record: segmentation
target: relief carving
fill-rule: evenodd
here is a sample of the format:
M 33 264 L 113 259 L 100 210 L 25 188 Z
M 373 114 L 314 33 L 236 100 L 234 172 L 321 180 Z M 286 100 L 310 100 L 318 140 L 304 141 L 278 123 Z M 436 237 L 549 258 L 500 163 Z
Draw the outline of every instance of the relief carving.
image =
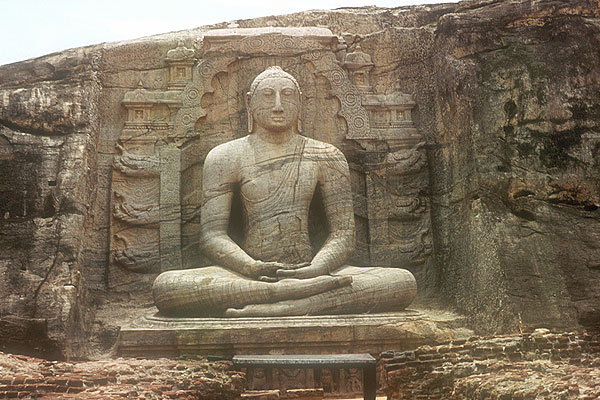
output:
M 331 86 L 332 94 L 339 99 L 341 107 L 338 114 L 345 119 L 347 126 L 346 139 L 367 139 L 372 137 L 369 127 L 369 116 L 366 109 L 362 105 L 361 93 L 357 87 L 350 81 L 346 72 L 340 67 L 338 62 L 333 53 L 326 53 L 318 59 L 312 59 L 309 54 L 302 57 L 313 63 L 316 69 L 315 73 L 326 77 Z
M 345 384 L 345 392 L 350 393 L 360 393 L 363 391 L 362 376 L 362 370 L 355 368 L 351 368 L 347 370 L 341 370 L 348 373 L 343 375 L 345 375 L 343 380 Z
M 118 143 L 115 148 L 117 154 L 114 159 L 113 166 L 114 168 L 123 174 L 129 176 L 148 177 L 157 176 L 161 173 L 159 168 L 160 164 L 159 158 L 155 156 L 141 155 L 128 152 L 122 145 Z
M 186 86 L 188 82 L 193 79 L 192 72 L 192 67 L 195 62 L 194 58 L 195 52 L 193 49 L 186 48 L 183 41 L 179 40 L 176 48 L 168 51 L 165 61 L 168 65 L 169 71 L 169 78 L 168 89 L 180 89 Z
M 384 164 L 386 168 L 386 172 L 391 175 L 404 175 L 423 171 L 427 164 L 427 160 L 423 151 L 422 150 L 423 144 L 419 143 L 410 149 L 400 150 L 388 153 L 385 157 Z
M 152 276 L 142 278 L 140 274 L 157 273 L 166 267 L 164 261 L 167 256 L 177 264 L 178 259 L 172 251 L 173 247 L 181 248 L 180 237 L 180 207 L 179 191 L 180 167 L 177 158 L 178 153 L 171 150 L 178 139 L 174 132 L 176 117 L 184 102 L 182 91 L 193 79 L 194 49 L 186 48 L 184 42 L 179 41 L 176 47 L 168 51 L 165 58 L 168 80 L 164 89 L 145 89 L 141 79 L 137 89 L 126 92 L 121 103 L 126 110 L 126 118 L 120 139 L 115 148 L 115 157 L 113 161 L 111 239 L 111 263 L 109 267 L 109 286 L 116 290 L 148 289 L 148 282 L 152 280 Z
M 276 372 L 279 382 L 279 388 L 283 393 L 289 389 L 294 389 L 306 387 L 307 381 L 307 375 L 308 370 L 304 369 L 299 369 L 286 368 L 282 369 L 277 369 Z
M 429 234 L 429 206 L 425 195 L 428 186 L 427 163 L 422 137 L 417 130 L 412 119 L 412 111 L 416 104 L 412 96 L 399 90 L 386 94 L 375 93 L 371 84 L 370 73 L 373 68 L 372 58 L 357 45 L 354 51 L 345 54 L 343 66 L 347 69 L 353 83 L 361 91 L 361 104 L 368 111 L 370 133 L 368 138 L 357 138 L 356 141 L 365 149 L 368 159 L 363 165 L 367 190 L 365 198 L 369 237 L 369 249 L 371 262 L 383 264 L 404 263 L 413 266 L 422 264 L 431 249 Z
M 155 204 L 149 203 L 143 204 L 127 202 L 124 195 L 115 190 L 114 192 L 115 202 L 113 212 L 114 217 L 122 221 L 132 225 L 146 225 L 149 227 L 156 227 L 159 222 L 159 207 Z
M 362 51 L 360 45 L 357 46 L 354 52 L 347 53 L 344 58 L 343 66 L 349 71 L 351 81 L 358 89 L 362 93 L 372 93 L 373 89 L 370 83 L 370 78 L 369 74 L 374 65 L 370 56 L 370 55 Z
M 173 128 L 173 122 L 170 115 L 176 110 L 180 108 L 182 103 L 180 90 L 154 90 L 144 89 L 141 80 L 138 88 L 125 94 L 121 104 L 127 109 L 127 118 L 124 125 L 122 139 L 126 137 L 135 138 L 141 136 L 150 136 L 158 134 L 164 136 Z
M 122 234 L 115 234 L 113 241 L 112 257 L 115 263 L 116 263 L 130 272 L 141 273 L 158 272 L 159 261 L 159 256 L 156 250 L 157 241 L 141 242 L 133 244 L 131 240 Z
M 291 369 L 287 368 L 283 369 L 279 368 L 251 368 L 245 370 L 248 382 L 247 387 L 251 390 L 279 390 L 282 394 L 282 398 L 286 398 L 286 391 L 291 389 L 314 388 L 322 388 L 325 393 L 337 396 L 356 397 L 361 396 L 363 392 L 363 377 L 362 370 L 357 368 L 341 369 Z
M 288 56 L 304 53 L 309 53 L 311 58 L 318 58 L 319 50 L 332 51 L 337 43 L 337 39 L 327 28 L 281 28 L 274 27 L 270 28 L 238 29 L 227 29 L 213 30 L 206 33 L 204 37 L 205 53 L 217 53 L 221 54 L 234 53 L 257 56 L 264 54 Z
M 408 219 L 417 217 L 427 211 L 427 204 L 421 197 L 403 196 L 396 196 L 390 193 L 389 200 L 389 218 L 401 220 L 404 219 Z

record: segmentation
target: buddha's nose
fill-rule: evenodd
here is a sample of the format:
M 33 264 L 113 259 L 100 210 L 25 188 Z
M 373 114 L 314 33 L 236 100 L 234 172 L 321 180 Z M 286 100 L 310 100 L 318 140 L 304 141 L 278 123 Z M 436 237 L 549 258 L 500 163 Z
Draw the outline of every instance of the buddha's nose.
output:
M 275 102 L 273 107 L 273 111 L 283 111 L 283 106 L 282 108 L 280 93 L 278 92 L 276 92 L 275 97 Z

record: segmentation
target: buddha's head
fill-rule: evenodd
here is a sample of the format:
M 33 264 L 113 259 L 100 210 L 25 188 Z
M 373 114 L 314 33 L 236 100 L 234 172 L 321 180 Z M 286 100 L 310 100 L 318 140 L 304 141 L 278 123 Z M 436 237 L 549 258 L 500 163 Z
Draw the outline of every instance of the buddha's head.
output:
M 295 78 L 291 75 L 284 71 L 278 66 L 274 66 L 268 68 L 256 77 L 251 85 L 250 90 L 247 94 L 248 124 L 248 129 L 249 133 L 253 133 L 255 124 L 268 131 L 275 132 L 283 132 L 295 126 L 300 133 L 301 129 L 300 119 L 301 105 L 301 92 L 298 84 Z

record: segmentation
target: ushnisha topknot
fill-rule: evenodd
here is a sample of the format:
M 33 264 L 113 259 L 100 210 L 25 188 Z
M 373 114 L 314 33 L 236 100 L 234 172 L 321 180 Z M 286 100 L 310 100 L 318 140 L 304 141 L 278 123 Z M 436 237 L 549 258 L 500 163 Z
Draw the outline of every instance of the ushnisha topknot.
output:
M 290 74 L 286 72 L 279 66 L 271 66 L 257 76 L 252 83 L 248 95 L 253 96 L 256 89 L 262 80 L 269 78 L 286 78 L 291 80 L 294 84 L 300 95 L 302 94 L 300 87 L 296 79 Z

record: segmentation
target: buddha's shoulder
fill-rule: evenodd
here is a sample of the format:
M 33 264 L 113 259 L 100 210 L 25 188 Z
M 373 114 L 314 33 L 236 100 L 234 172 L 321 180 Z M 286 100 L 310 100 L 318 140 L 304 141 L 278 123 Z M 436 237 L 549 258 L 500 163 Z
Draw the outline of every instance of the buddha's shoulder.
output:
M 321 158 L 326 157 L 329 159 L 333 158 L 345 161 L 345 157 L 341 150 L 335 146 L 329 143 L 324 142 L 310 138 L 305 138 L 306 142 L 305 143 L 304 151 L 306 156 L 310 157 L 312 156 Z
M 216 146 L 211 150 L 209 152 L 206 158 L 206 162 L 217 162 L 223 160 L 233 161 L 234 162 L 242 157 L 247 153 L 249 145 L 248 142 L 248 136 L 246 136 L 241 138 L 229 141 Z
M 315 139 L 309 138 L 305 138 L 305 150 L 317 154 L 334 153 L 338 153 L 342 154 L 341 150 L 340 150 L 335 146 L 329 143 L 323 142 Z

